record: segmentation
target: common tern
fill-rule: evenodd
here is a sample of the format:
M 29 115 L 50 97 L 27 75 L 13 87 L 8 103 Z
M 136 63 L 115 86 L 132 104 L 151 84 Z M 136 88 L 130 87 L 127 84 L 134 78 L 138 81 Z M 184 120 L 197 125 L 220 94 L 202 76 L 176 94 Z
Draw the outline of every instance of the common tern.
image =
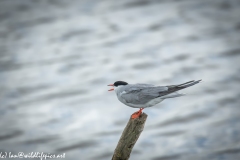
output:
M 151 107 L 161 102 L 165 99 L 169 98 L 173 98 L 178 97 L 186 95 L 176 92 L 178 91 L 194 85 L 200 82 L 202 80 L 199 80 L 195 81 L 193 80 L 182 84 L 165 86 L 155 86 L 151 84 L 128 84 L 127 82 L 121 81 L 117 81 L 113 84 L 109 84 L 108 86 L 112 86 L 114 87 L 110 89 L 107 91 L 112 91 L 114 90 L 116 94 L 119 101 L 128 106 L 135 108 L 140 108 L 140 110 L 132 114 L 131 118 L 136 119 L 134 118 L 138 118 L 142 113 L 142 110 L 145 108 Z

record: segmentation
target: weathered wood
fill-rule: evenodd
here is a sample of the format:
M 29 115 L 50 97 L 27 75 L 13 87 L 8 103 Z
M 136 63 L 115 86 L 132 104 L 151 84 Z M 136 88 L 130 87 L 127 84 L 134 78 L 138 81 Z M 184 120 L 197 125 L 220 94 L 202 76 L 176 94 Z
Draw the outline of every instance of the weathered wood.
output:
M 144 128 L 144 125 L 147 118 L 147 114 L 143 113 L 142 113 L 140 117 L 135 119 L 130 118 L 123 132 L 115 150 L 113 155 L 112 160 L 128 160 L 130 156 L 132 149 L 134 146 Z

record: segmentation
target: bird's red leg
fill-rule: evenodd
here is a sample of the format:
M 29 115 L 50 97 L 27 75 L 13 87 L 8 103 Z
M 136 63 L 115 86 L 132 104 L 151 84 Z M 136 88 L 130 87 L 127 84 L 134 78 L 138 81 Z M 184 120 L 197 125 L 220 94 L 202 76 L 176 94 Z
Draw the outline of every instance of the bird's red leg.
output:
M 140 108 L 140 110 L 136 112 L 134 112 L 131 116 L 132 119 L 135 119 L 139 117 L 142 113 L 142 110 L 145 108 Z

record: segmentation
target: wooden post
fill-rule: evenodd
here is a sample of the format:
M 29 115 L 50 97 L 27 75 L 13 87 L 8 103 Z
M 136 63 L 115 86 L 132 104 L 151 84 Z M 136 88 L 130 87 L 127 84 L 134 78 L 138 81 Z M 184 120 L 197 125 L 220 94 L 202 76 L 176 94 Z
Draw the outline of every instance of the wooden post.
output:
M 112 160 L 128 160 L 130 156 L 132 149 L 134 146 L 144 128 L 144 125 L 147 118 L 147 114 L 143 113 L 142 113 L 140 117 L 135 119 L 130 118 L 123 132 L 115 150 L 113 155 Z

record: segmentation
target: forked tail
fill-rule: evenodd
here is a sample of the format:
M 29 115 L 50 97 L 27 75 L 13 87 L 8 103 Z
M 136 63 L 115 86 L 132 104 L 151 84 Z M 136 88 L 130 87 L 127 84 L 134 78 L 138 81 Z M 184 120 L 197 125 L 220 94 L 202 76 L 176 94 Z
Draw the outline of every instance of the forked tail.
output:
M 201 81 L 203 80 L 199 80 L 195 81 L 193 80 L 182 84 L 176 85 L 176 87 L 183 89 L 194 85 L 200 82 Z
M 163 96 L 167 98 L 171 98 L 184 95 L 185 94 L 181 94 L 177 93 L 173 94 L 175 92 L 186 88 L 194 85 L 200 82 L 202 80 L 198 80 L 196 81 L 193 80 L 182 84 L 176 85 L 167 86 L 168 88 L 169 89 L 165 92 L 160 92 L 159 95 L 160 93 L 159 97 L 162 97 Z M 168 95 L 170 96 L 165 96 Z M 169 95 L 170 94 L 172 95 Z

